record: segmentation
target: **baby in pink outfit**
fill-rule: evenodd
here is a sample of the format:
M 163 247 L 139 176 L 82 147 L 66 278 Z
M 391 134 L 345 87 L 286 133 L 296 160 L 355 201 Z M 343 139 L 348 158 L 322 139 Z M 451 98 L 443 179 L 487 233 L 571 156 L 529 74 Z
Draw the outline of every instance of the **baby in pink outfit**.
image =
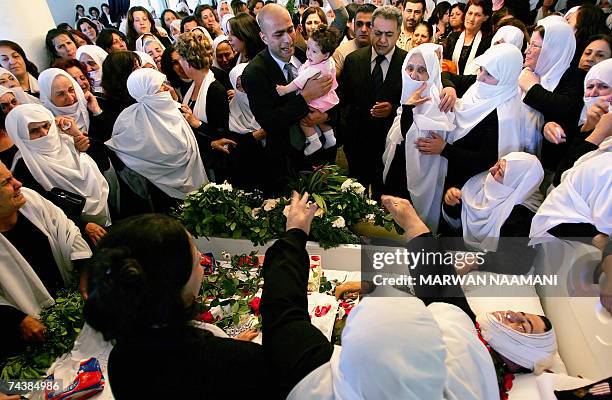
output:
M 336 79 L 336 70 L 333 58 L 331 57 L 337 45 L 338 39 L 338 33 L 334 30 L 330 30 L 327 26 L 322 24 L 313 32 L 307 43 L 307 61 L 299 68 L 297 77 L 286 86 L 278 85 L 276 90 L 280 96 L 302 89 L 308 80 L 319 75 L 331 75 L 333 80 L 331 90 L 326 94 L 309 102 L 309 106 L 316 109 L 321 112 L 325 112 L 337 105 L 340 102 L 335 90 L 338 86 Z M 335 145 L 336 141 L 333 129 L 330 125 L 323 123 L 318 125 L 325 138 L 325 145 L 322 144 L 315 128 L 301 124 L 301 127 L 306 137 L 306 147 L 303 153 L 308 156 L 318 150 L 322 147 L 326 149 Z

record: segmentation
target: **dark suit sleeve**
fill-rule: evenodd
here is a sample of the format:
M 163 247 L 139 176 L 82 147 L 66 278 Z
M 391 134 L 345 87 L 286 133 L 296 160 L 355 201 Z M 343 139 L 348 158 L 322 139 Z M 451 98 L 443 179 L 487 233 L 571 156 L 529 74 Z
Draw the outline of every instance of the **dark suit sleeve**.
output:
M 242 85 L 246 92 L 250 103 L 251 110 L 257 121 L 265 131 L 269 134 L 287 129 L 294 124 L 307 115 L 309 111 L 308 105 L 301 95 L 290 94 L 282 97 L 285 101 L 279 106 L 276 105 L 274 100 L 278 95 L 274 84 L 270 79 L 261 60 L 253 60 L 243 73 L 241 80 Z
M 217 84 L 214 83 L 210 85 L 206 98 L 206 114 L 208 118 L 208 125 L 212 128 L 224 133 L 229 130 L 229 104 L 226 91 L 222 84 L 217 82 Z

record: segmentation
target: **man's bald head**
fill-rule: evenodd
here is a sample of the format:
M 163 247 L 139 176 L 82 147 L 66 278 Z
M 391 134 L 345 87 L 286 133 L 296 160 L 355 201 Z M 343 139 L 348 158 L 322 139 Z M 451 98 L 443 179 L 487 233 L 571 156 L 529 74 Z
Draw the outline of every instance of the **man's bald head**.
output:
M 289 62 L 295 51 L 295 32 L 291 18 L 287 10 L 283 7 L 277 4 L 267 4 L 262 8 L 257 16 L 257 21 L 261 29 L 260 36 L 263 41 L 267 46 L 270 53 L 275 57 L 285 62 Z
M 261 30 L 263 31 L 270 26 L 271 21 L 276 20 L 282 18 L 291 20 L 291 17 L 288 11 L 282 6 L 278 4 L 273 3 L 269 3 L 262 8 L 258 14 L 256 18 Z

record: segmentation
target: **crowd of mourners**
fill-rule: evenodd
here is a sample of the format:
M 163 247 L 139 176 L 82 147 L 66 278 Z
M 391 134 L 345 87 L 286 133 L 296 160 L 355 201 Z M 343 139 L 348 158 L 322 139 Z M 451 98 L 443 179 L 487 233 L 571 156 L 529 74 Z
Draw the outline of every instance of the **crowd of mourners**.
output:
M 210 182 L 230 182 L 236 189 L 262 190 L 267 198 L 285 195 L 287 185 L 298 173 L 326 163 L 339 163 L 393 214 L 410 248 L 447 249 L 437 237 L 453 237 L 460 250 L 486 252 L 487 265 L 435 270 L 440 274 L 464 274 L 475 268 L 509 274 L 527 274 L 539 248 L 555 238 L 575 238 L 601 251 L 601 304 L 612 313 L 612 94 L 612 16 L 609 0 L 470 0 L 466 3 L 428 0 L 373 1 L 313 0 L 290 11 L 273 0 L 219 0 L 215 6 L 200 3 L 193 9 L 184 1 L 158 15 L 141 5 L 122 10 L 77 6 L 74 24 L 63 23 L 47 32 L 45 43 L 49 64 L 35 66 L 19 43 L 0 39 L 0 355 L 2 359 L 46 338 L 47 328 L 38 318 L 41 309 L 52 304 L 59 290 L 79 282 L 87 322 L 115 344 L 109 363 L 109 376 L 115 398 L 170 398 L 177 389 L 187 398 L 223 398 L 230 392 L 266 394 L 267 398 L 443 398 L 484 399 L 502 398 L 494 373 L 499 363 L 508 371 L 539 372 L 549 367 L 556 348 L 554 330 L 546 317 L 511 311 L 474 315 L 458 287 L 416 287 L 417 298 L 366 298 L 350 316 L 339 351 L 311 324 L 306 307 L 308 260 L 305 245 L 316 205 L 294 192 L 285 235 L 268 250 L 263 271 L 266 283 L 261 304 L 263 345 L 251 343 L 252 333 L 235 340 L 191 323 L 202 276 L 199 253 L 190 234 L 169 215 L 193 191 Z M 454 334 L 465 348 L 460 362 L 448 361 Z M 494 356 L 481 343 L 486 339 Z

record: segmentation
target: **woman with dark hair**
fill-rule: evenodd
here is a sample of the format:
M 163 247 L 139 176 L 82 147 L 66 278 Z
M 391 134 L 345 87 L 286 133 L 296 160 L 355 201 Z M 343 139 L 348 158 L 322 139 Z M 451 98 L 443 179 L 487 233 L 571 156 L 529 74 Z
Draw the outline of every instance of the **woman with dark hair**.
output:
M 239 55 L 237 62 L 237 64 L 250 61 L 252 59 L 261 51 L 266 47 L 260 36 L 260 29 L 255 19 L 248 14 L 244 13 L 239 13 L 237 16 L 229 21 L 229 35 L 230 44 Z
M 79 61 L 75 59 L 67 60 L 63 60 L 59 59 L 50 67 L 62 69 L 67 72 L 79 85 L 84 92 L 92 92 L 90 80 L 88 79 L 87 68 L 84 64 Z M 100 98 L 97 99 L 100 101 Z
M 605 34 L 593 35 L 589 38 L 585 49 L 582 54 L 577 67 L 588 72 L 592 67 L 600 62 L 612 57 L 612 36 Z
M 114 21 L 112 19 L 109 5 L 105 3 L 102 3 L 101 6 L 102 13 L 100 16 L 99 20 L 105 28 L 106 27 L 112 26 L 114 25 Z
M 247 7 L 251 16 L 254 18 L 256 17 L 261 9 L 264 5 L 264 1 L 260 0 L 250 0 Z
M 201 398 L 223 398 L 229 385 L 239 393 L 256 393 L 270 399 L 279 398 L 279 393 L 261 346 L 245 341 L 231 339 L 210 325 L 194 322 L 196 309 L 195 304 L 203 276 L 199 252 L 189 234 L 176 219 L 157 214 L 148 214 L 134 217 L 118 223 L 100 243 L 93 259 L 90 295 L 84 307 L 85 320 L 95 329 L 101 331 L 107 340 L 114 339 L 116 343 L 109 356 L 108 369 L 109 378 L 113 381 L 113 394 L 117 399 L 174 397 L 177 390 L 170 385 L 150 385 L 151 380 L 173 382 L 181 387 L 181 396 L 192 399 Z M 238 370 L 251 370 L 255 364 L 256 369 L 239 381 L 232 378 L 232 372 Z M 131 367 L 134 360 L 157 367 L 149 369 Z M 207 373 L 202 373 L 201 365 L 207 365 Z M 167 367 L 160 368 L 160 358 Z
M 19 81 L 21 87 L 25 92 L 38 97 L 39 90 L 40 91 L 37 80 L 38 74 L 38 69 L 35 64 L 29 61 L 23 49 L 17 43 L 7 40 L 0 40 L 0 65 L 14 74 Z
M 137 39 L 144 34 L 152 34 L 161 42 L 164 47 L 168 47 L 172 44 L 166 32 L 160 32 L 155 25 L 154 19 L 150 13 L 146 8 L 139 6 L 130 8 L 128 12 L 127 19 L 127 30 L 128 46 L 131 50 L 135 49 Z
M 432 42 L 433 34 L 434 30 L 431 24 L 425 21 L 421 21 L 415 26 L 412 38 L 410 43 L 411 49 L 420 45 L 420 44 Z
M 50 66 L 57 59 L 75 59 L 77 46 L 73 36 L 69 31 L 57 29 L 52 29 L 48 31 L 45 40 L 45 44 Z
M 160 23 L 162 28 L 169 34 L 171 33 L 171 29 L 170 24 L 171 26 L 172 21 L 179 19 L 180 19 L 176 12 L 170 9 L 166 9 L 162 11 L 160 19 Z
M 441 1 L 436 5 L 428 22 L 433 26 L 434 35 L 433 38 L 434 38 L 433 43 L 440 43 L 449 35 L 451 31 L 449 23 L 451 4 L 446 1 Z
M 164 52 L 161 59 L 161 72 L 163 72 L 179 97 L 179 100 L 182 100 L 183 96 L 188 90 L 192 83 L 192 81 L 185 73 L 179 62 L 179 57 L 178 53 L 174 47 L 169 47 Z
M 305 40 L 307 40 L 317 27 L 321 24 L 327 24 L 327 18 L 322 8 L 318 7 L 309 7 L 303 13 L 300 21 L 302 28 L 302 34 Z
M 68 31 L 72 34 L 74 40 L 77 47 L 77 48 L 82 46 L 85 45 L 90 45 L 94 44 L 87 35 L 86 35 L 82 32 L 81 31 L 72 29 Z
M 97 36 L 99 31 L 97 25 L 93 21 L 88 18 L 80 18 L 76 23 L 76 28 L 88 37 L 92 43 L 95 43 Z
M 90 7 L 88 11 L 89 11 L 90 17 L 92 21 L 96 26 L 98 32 L 104 29 L 105 25 L 99 20 L 100 18 L 100 12 L 98 8 L 94 7 Z
M 474 58 L 484 53 L 490 47 L 491 39 L 490 18 L 492 14 L 492 5 L 490 1 L 482 0 L 471 0 L 467 3 L 464 26 L 466 31 L 460 32 L 454 32 L 448 37 L 444 47 L 444 59 L 451 60 L 456 64 L 459 75 L 475 75 L 478 71 L 478 66 L 473 62 Z
M 115 51 L 127 50 L 127 37 L 120 31 L 116 29 L 112 28 L 106 28 L 100 32 L 96 40 L 96 45 L 100 47 L 108 53 Z
M 75 17 L 75 21 L 79 20 L 80 18 L 84 18 L 86 17 L 85 10 L 84 6 L 83 6 L 79 4 L 75 7 L 76 12 Z
M 579 10 L 577 12 L 576 22 L 575 26 L 576 50 L 572 63 L 573 66 L 577 66 L 580 59 L 589 42 L 590 37 L 597 34 L 606 34 L 610 32 L 606 25 L 606 16 L 600 8 L 589 4 L 585 4 L 580 6 Z
M 464 29 L 465 15 L 466 6 L 462 3 L 457 3 L 452 5 L 450 9 L 449 20 L 449 24 L 451 29 L 451 33 L 457 32 L 461 33 Z

